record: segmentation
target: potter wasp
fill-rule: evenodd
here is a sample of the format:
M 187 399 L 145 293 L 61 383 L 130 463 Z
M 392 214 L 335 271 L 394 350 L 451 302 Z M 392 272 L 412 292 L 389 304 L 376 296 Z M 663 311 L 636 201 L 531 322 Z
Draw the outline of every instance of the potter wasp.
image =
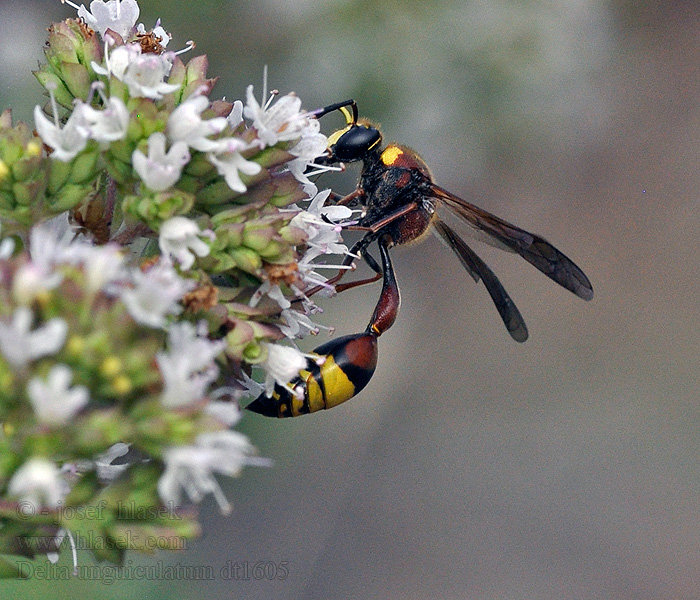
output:
M 366 232 L 351 249 L 342 265 L 349 266 L 360 255 L 375 273 L 374 277 L 335 286 L 340 291 L 384 278 L 382 293 L 371 321 L 364 333 L 332 341 L 317 348 L 316 353 L 332 358 L 330 367 L 311 368 L 294 383 L 303 386 L 305 397 L 295 410 L 291 393 L 281 388 L 270 398 L 260 398 L 248 407 L 269 416 L 292 416 L 334 406 L 352 397 L 366 385 L 376 366 L 376 338 L 393 324 L 399 307 L 399 294 L 389 255 L 389 248 L 419 239 L 431 229 L 454 251 L 463 266 L 476 282 L 483 282 L 510 336 L 519 343 L 528 339 L 528 330 L 522 315 L 494 273 L 460 236 L 438 216 L 438 210 L 444 208 L 459 220 L 467 224 L 476 237 L 499 248 L 518 254 L 555 282 L 584 300 L 592 300 L 593 290 L 589 279 L 575 263 L 543 238 L 518 227 L 456 196 L 434 183 L 431 173 L 422 158 L 410 148 L 393 143 L 383 145 L 379 128 L 364 120 L 358 120 L 358 109 L 353 99 L 314 111 L 317 118 L 337 110 L 345 116 L 346 126 L 330 136 L 327 154 L 320 162 L 329 165 L 359 161 L 363 162 L 358 187 L 349 194 L 336 200 L 338 204 L 362 206 L 362 217 L 354 228 Z M 376 240 L 381 254 L 381 266 L 366 250 Z M 345 272 L 340 272 L 327 282 L 336 285 Z M 310 296 L 321 288 L 315 288 L 307 292 Z

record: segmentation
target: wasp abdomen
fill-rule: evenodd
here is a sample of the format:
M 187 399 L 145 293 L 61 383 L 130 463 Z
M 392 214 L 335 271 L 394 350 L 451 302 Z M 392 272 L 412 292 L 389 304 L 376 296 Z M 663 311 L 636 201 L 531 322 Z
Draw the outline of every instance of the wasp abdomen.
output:
M 350 399 L 362 390 L 370 380 L 375 370 L 377 362 L 377 335 L 372 332 L 363 332 L 332 340 L 315 348 L 314 353 L 325 359 L 320 366 L 310 359 L 306 370 L 301 371 L 299 377 L 291 382 L 292 389 L 302 388 L 304 395 L 298 397 L 288 388 L 276 385 L 272 395 L 268 397 L 263 394 L 246 407 L 250 410 L 269 417 L 294 417 L 334 407 Z

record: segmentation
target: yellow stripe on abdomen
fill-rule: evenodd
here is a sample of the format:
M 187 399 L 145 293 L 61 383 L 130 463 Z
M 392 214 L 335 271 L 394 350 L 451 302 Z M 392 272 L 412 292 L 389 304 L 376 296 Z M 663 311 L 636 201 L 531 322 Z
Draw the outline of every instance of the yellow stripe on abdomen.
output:
M 325 404 L 323 408 L 329 409 L 342 403 L 352 398 L 355 394 L 355 387 L 348 377 L 343 371 L 335 362 L 332 355 L 328 355 L 320 370 L 325 392 Z M 309 392 L 309 398 L 311 398 L 311 392 Z M 312 411 L 317 409 L 311 408 Z M 318 387 L 315 381 L 316 387 Z

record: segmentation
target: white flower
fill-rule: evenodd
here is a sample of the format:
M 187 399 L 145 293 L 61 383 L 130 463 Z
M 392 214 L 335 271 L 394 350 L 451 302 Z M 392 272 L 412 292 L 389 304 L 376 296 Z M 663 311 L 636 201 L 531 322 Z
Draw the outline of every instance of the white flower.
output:
M 108 244 L 101 246 L 92 246 L 85 243 L 73 245 L 66 261 L 72 264 L 81 264 L 86 277 L 85 287 L 87 291 L 94 294 L 100 291 L 108 284 L 124 275 L 124 258 L 120 246 L 113 244 Z
M 132 270 L 132 277 L 133 287 L 127 287 L 122 290 L 120 296 L 131 316 L 138 322 L 151 327 L 164 327 L 167 322 L 167 316 L 178 314 L 183 310 L 179 301 L 185 293 L 191 290 L 196 284 L 192 281 L 179 277 L 169 261 L 162 260 L 144 272 L 138 269 Z
M 241 419 L 241 411 L 237 402 L 231 401 L 225 401 L 213 400 L 217 395 L 220 390 L 225 390 L 228 395 L 233 396 L 235 391 L 225 388 L 220 388 L 209 395 L 212 400 L 204 407 L 204 412 L 211 416 L 227 427 L 232 427 Z
M 307 263 L 314 258 L 323 254 L 347 254 L 348 250 L 342 242 L 341 233 L 342 227 L 338 222 L 348 218 L 352 215 L 352 210 L 344 206 L 333 206 L 325 207 L 324 204 L 330 194 L 330 190 L 326 190 L 316 195 L 306 210 L 300 212 L 292 219 L 290 224 L 303 230 L 307 236 L 307 244 L 309 248 L 304 257 Z
M 316 195 L 317 191 L 316 185 L 309 178 L 310 175 L 316 175 L 329 169 L 321 168 L 309 173 L 305 172 L 308 166 L 312 165 L 314 160 L 325 153 L 327 146 L 327 137 L 321 133 L 305 134 L 289 152 L 298 157 L 287 164 L 290 171 L 297 180 L 303 184 L 305 192 L 310 196 Z
M 89 401 L 89 394 L 87 388 L 82 386 L 69 387 L 72 379 L 72 371 L 65 365 L 55 365 L 50 370 L 46 381 L 35 377 L 30 380 L 27 386 L 27 392 L 31 403 L 38 420 L 42 423 L 53 425 L 61 425 L 66 423 Z
M 301 112 L 301 100 L 294 94 L 288 94 L 278 99 L 275 103 L 271 104 L 271 100 L 262 106 L 258 103 L 253 93 L 253 86 L 249 85 L 246 93 L 247 101 L 243 112 L 245 116 L 253 121 L 252 125 L 258 131 L 258 137 L 265 145 L 270 146 L 274 145 L 281 141 L 288 141 L 300 138 L 311 129 L 317 131 L 320 126 L 317 120 L 310 117 L 308 113 Z
M 124 74 L 123 81 L 129 88 L 129 92 L 132 97 L 144 97 L 156 100 L 160 99 L 165 95 L 179 89 L 180 84 L 168 84 L 163 81 L 169 73 L 172 66 L 171 52 L 158 55 L 151 53 L 137 55 L 131 60 Z
M 281 311 L 281 316 L 287 325 L 279 325 L 280 329 L 287 338 L 293 339 L 302 338 L 309 334 L 319 334 L 321 327 L 313 322 L 306 314 L 296 310 L 286 309 Z
M 68 0 L 68 4 L 78 9 L 78 16 L 83 18 L 88 25 L 103 37 L 108 28 L 117 33 L 125 40 L 132 35 L 139 13 L 139 8 L 136 0 L 93 0 L 90 4 L 90 12 L 82 5 L 78 7 Z
M 226 347 L 226 341 L 212 341 L 204 337 L 197 336 L 193 324 L 186 322 L 172 324 L 169 330 L 169 352 L 158 352 L 156 359 L 164 382 L 161 403 L 170 408 L 185 406 L 204 397 L 208 387 L 218 374 L 218 368 L 213 361 Z
M 265 370 L 266 374 L 264 385 L 267 397 L 271 397 L 275 384 L 285 387 L 288 387 L 289 382 L 299 375 L 300 370 L 307 368 L 307 359 L 305 355 L 295 348 L 276 344 L 266 343 L 267 353 L 267 358 L 259 365 Z
M 215 235 L 209 230 L 202 232 L 194 221 L 182 216 L 174 216 L 162 224 L 159 234 L 159 246 L 163 255 L 172 255 L 181 266 L 182 270 L 188 270 L 193 264 L 195 260 L 195 254 L 200 257 L 208 256 L 211 248 L 199 236 L 203 236 L 213 239 Z
M 166 138 L 162 132 L 154 132 L 148 137 L 148 158 L 137 148 L 132 155 L 132 160 L 134 168 L 146 186 L 156 192 L 166 190 L 179 180 L 183 167 L 190 161 L 190 155 L 186 143 L 181 141 L 175 142 L 166 154 L 165 150 Z
M 217 482 L 214 473 L 220 473 L 230 476 L 237 476 L 245 465 L 269 465 L 270 461 L 251 456 L 254 450 L 246 437 L 238 432 L 226 430 L 202 434 L 197 439 L 195 445 L 174 447 L 165 452 L 163 458 L 166 468 L 158 483 L 158 490 L 161 500 L 168 506 L 180 506 L 183 490 L 192 502 L 198 502 L 207 494 L 213 494 L 220 508 L 221 512 L 225 514 L 231 512 L 231 506 Z
M 14 299 L 20 304 L 28 306 L 44 293 L 60 284 L 63 278 L 61 273 L 43 269 L 39 264 L 31 261 L 20 266 L 16 272 L 12 282 L 12 294 Z
M 56 265 L 72 254 L 73 250 L 70 244 L 71 233 L 69 228 L 67 218 L 59 216 L 41 225 L 33 227 L 30 233 L 29 244 L 30 261 L 20 266 L 13 279 L 12 286 L 13 298 L 20 304 L 29 305 L 45 292 L 58 286 L 63 278 L 62 274 L 55 270 Z
M 83 104 L 78 104 L 66 123 L 61 128 L 57 115 L 56 109 L 54 109 L 54 122 L 50 121 L 44 114 L 40 106 L 36 106 L 34 110 L 35 125 L 42 142 L 53 149 L 51 155 L 52 159 L 68 162 L 84 149 L 89 139 L 89 130 L 83 112 L 80 108 Z
M 247 189 L 240 177 L 239 173 L 251 176 L 258 174 L 262 168 L 259 164 L 245 159 L 239 152 L 247 148 L 246 144 L 234 138 L 227 138 L 228 145 L 232 148 L 226 152 L 218 154 L 209 153 L 208 160 L 216 167 L 219 174 L 223 175 L 228 186 L 234 191 L 242 193 Z
M 127 454 L 129 450 L 129 446 L 121 441 L 112 446 L 103 453 L 97 456 L 94 461 L 95 468 L 99 479 L 104 482 L 112 481 L 116 478 L 129 467 L 129 463 L 115 465 L 111 463 L 115 460 Z
M 73 235 L 66 217 L 59 216 L 42 224 L 33 227 L 30 234 L 29 245 L 29 252 L 32 262 L 44 271 L 48 277 L 51 268 L 62 261 L 72 251 L 71 240 Z
M 102 75 L 115 77 L 126 84 L 132 97 L 144 97 L 154 99 L 161 99 L 164 95 L 179 89 L 180 84 L 169 84 L 164 82 L 165 77 L 169 74 L 172 67 L 172 61 L 173 53 L 167 52 L 162 54 L 142 53 L 141 46 L 136 43 L 119 46 L 112 51 L 105 53 L 105 67 L 99 65 L 93 61 L 91 65 L 95 72 Z
M 251 378 L 244 372 L 241 374 L 243 378 L 237 381 L 243 387 L 244 391 L 244 395 L 251 396 L 255 398 L 259 397 L 266 389 L 259 383 Z
M 123 82 L 126 71 L 132 61 L 136 59 L 141 53 L 141 48 L 139 44 L 126 44 L 117 47 L 110 51 L 105 49 L 105 66 L 103 67 L 92 60 L 91 66 L 94 71 L 99 74 L 108 77 L 112 76 Z
M 0 322 L 0 350 L 10 364 L 16 368 L 23 368 L 31 361 L 40 357 L 56 353 L 62 348 L 65 341 L 69 325 L 62 319 L 58 318 L 51 319 L 42 326 L 30 332 L 34 315 L 28 307 L 20 307 L 15 310 L 11 323 Z
M 210 140 L 208 136 L 218 134 L 226 127 L 228 122 L 226 117 L 217 117 L 206 120 L 201 119 L 201 113 L 209 107 L 209 100 L 205 95 L 194 94 L 177 106 L 168 119 L 167 131 L 169 139 L 174 142 L 183 141 L 191 148 L 204 152 L 215 150 L 218 146 L 216 141 Z
M 20 467 L 13 475 L 8 484 L 8 494 L 23 503 L 28 503 L 32 506 L 20 506 L 23 516 L 29 517 L 39 512 L 42 507 L 49 507 L 53 508 L 59 506 L 63 499 L 67 490 L 59 468 L 53 462 L 43 458 L 31 458 Z
M 88 129 L 90 137 L 100 142 L 109 142 L 122 139 L 126 136 L 129 119 L 129 113 L 124 102 L 119 98 L 114 97 L 106 99 L 106 108 L 102 110 L 97 110 L 86 104 L 82 104 L 82 111 L 85 125 Z
M 263 282 L 253 294 L 249 302 L 249 306 L 256 307 L 264 295 L 266 295 L 275 300 L 282 309 L 290 308 L 291 302 L 286 297 L 278 284 L 273 284 L 268 280 Z

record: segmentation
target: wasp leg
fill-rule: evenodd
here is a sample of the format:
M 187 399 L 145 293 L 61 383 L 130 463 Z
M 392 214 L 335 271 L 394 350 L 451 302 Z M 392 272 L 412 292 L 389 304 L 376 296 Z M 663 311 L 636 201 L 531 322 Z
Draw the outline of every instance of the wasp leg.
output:
M 415 202 L 412 202 L 388 215 L 370 226 L 352 226 L 347 229 L 367 231 L 367 234 L 362 238 L 350 249 L 349 254 L 341 264 L 346 267 L 352 265 L 355 257 L 351 255 L 360 255 L 364 256 L 364 251 L 367 246 L 377 238 L 382 228 L 394 221 L 419 208 Z M 373 264 L 368 261 L 369 266 L 378 274 L 375 276 L 347 284 L 336 286 L 336 290 L 339 292 L 377 281 L 381 276 L 381 270 L 377 269 L 376 260 Z M 346 269 L 341 269 L 335 276 L 326 281 L 324 286 L 319 285 L 306 292 L 307 297 L 314 295 L 323 289 L 327 289 L 327 285 L 335 285 L 344 276 Z M 392 241 L 385 235 L 387 247 L 391 245 Z M 358 190 L 343 198 L 343 200 L 354 196 Z
M 365 192 L 358 188 L 349 194 L 342 196 L 334 192 L 331 193 L 331 197 L 332 197 L 334 201 L 334 205 L 346 205 L 359 202 L 361 198 L 365 197 Z
M 365 249 L 377 236 L 370 232 L 353 245 L 344 259 L 341 264 L 342 268 L 351 266 L 358 255 L 363 256 Z M 322 285 L 318 285 L 305 292 L 306 296 L 309 297 L 330 286 L 338 282 L 344 275 L 347 269 L 341 268 L 336 275 L 329 279 Z M 369 280 L 358 283 L 353 287 L 378 280 L 381 275 L 381 269 L 376 277 L 370 278 Z
M 385 217 L 373 223 L 367 227 L 368 230 L 374 233 L 379 231 L 386 226 L 409 213 L 419 209 L 417 202 L 410 202 L 399 209 L 391 213 Z
M 375 272 L 374 276 L 364 279 L 337 285 L 335 287 L 337 294 L 348 289 L 375 282 L 383 276 L 383 271 L 374 258 L 369 252 L 362 250 L 361 256 L 371 269 Z

